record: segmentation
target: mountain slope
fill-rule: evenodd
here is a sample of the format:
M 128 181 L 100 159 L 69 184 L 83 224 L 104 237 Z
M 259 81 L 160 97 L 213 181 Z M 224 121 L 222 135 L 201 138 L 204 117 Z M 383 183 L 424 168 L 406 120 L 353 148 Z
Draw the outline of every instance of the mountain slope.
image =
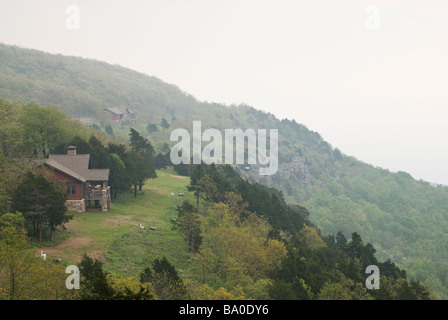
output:
M 191 132 L 193 120 L 201 120 L 203 130 L 212 127 L 222 130 L 228 128 L 279 129 L 279 170 L 275 176 L 259 176 L 255 167 L 247 170 L 242 166 L 236 169 L 247 178 L 280 189 L 289 203 L 303 205 L 309 209 L 312 221 L 322 230 L 330 234 L 341 231 L 348 237 L 354 230 L 378 249 L 377 256 L 383 260 L 389 258 L 408 271 L 408 277 L 423 281 L 429 281 L 443 297 L 448 297 L 448 187 L 435 186 L 423 181 L 417 181 L 405 172 L 394 173 L 364 163 L 342 153 L 322 139 L 320 135 L 293 120 L 279 120 L 272 114 L 259 111 L 249 106 L 229 106 L 198 101 L 175 86 L 167 84 L 160 80 L 119 66 L 114 66 L 97 61 L 51 54 L 0 44 L 0 96 L 11 100 L 56 105 L 71 116 L 96 118 L 100 127 L 106 123 L 103 112 L 103 107 L 115 107 L 126 106 L 137 113 L 136 130 L 146 135 L 160 151 L 164 142 L 173 145 L 169 140 L 169 132 L 176 128 L 184 128 Z M 160 131 L 147 134 L 146 127 L 148 123 L 156 124 Z M 128 128 L 113 127 L 116 135 L 127 135 Z M 159 126 L 163 118 L 167 119 L 170 126 L 167 131 Z

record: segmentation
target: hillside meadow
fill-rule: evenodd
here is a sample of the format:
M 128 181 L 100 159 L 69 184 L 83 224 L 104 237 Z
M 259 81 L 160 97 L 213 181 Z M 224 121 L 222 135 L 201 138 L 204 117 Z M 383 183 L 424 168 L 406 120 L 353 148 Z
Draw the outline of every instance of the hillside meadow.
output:
M 119 199 L 113 203 L 110 211 L 104 213 L 99 210 L 91 209 L 85 213 L 73 213 L 73 219 L 65 225 L 67 229 L 56 234 L 54 242 L 44 248 L 50 259 L 59 258 L 68 264 L 78 264 L 83 254 L 87 254 L 103 262 L 106 270 L 128 276 L 136 276 L 156 258 L 165 256 L 180 269 L 186 271 L 191 267 L 191 255 L 180 234 L 171 228 L 170 220 L 176 216 L 176 207 L 186 200 L 194 201 L 194 197 L 187 189 L 189 178 L 179 176 L 172 170 L 157 171 L 157 178 L 148 181 L 135 199 L 132 195 L 121 195 Z M 178 192 L 185 194 L 182 198 L 178 196 Z M 171 191 L 176 192 L 175 196 L 171 196 Z M 141 222 L 145 229 L 138 227 Z M 155 226 L 155 231 L 148 229 Z

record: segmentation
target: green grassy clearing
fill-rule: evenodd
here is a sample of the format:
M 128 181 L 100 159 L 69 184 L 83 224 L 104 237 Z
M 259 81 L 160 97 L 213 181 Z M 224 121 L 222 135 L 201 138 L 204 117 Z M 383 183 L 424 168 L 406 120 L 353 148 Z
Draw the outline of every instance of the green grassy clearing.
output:
M 104 262 L 105 270 L 125 275 L 136 275 L 155 259 L 165 256 L 178 268 L 186 274 L 191 267 L 191 261 L 192 257 L 182 237 L 178 232 L 171 229 L 170 219 L 176 216 L 176 207 L 181 204 L 183 200 L 188 200 L 194 203 L 194 196 L 187 191 L 188 178 L 177 176 L 175 172 L 169 169 L 157 171 L 158 178 L 147 181 L 135 199 L 132 195 L 123 195 L 113 202 L 111 210 L 106 213 L 96 210 L 92 210 L 85 213 L 73 213 L 74 217 L 66 226 L 68 230 L 55 233 L 53 246 L 46 248 L 47 254 L 50 258 L 62 258 L 67 264 L 77 264 L 84 253 L 85 253 Z M 145 229 L 138 227 L 141 221 Z M 150 227 L 156 227 L 155 231 L 149 230 Z M 183 197 L 178 196 L 178 193 L 184 193 Z M 176 196 L 170 195 L 172 190 Z

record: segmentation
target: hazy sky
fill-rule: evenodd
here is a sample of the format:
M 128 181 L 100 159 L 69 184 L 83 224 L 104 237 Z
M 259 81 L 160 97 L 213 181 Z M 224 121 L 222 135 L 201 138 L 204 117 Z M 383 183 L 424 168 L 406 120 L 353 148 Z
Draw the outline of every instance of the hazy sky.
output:
M 0 42 L 56 53 L 85 57 L 117 64 L 151 75 L 178 86 L 198 99 L 228 104 L 243 103 L 271 112 L 279 118 L 293 119 L 320 133 L 325 140 L 346 154 L 380 167 L 408 172 L 415 178 L 448 185 L 448 2 L 444 0 L 396 0 L 392 1 L 336 0 L 129 0 L 38 0 L 0 0 Z M 72 10 L 70 5 L 74 5 L 79 14 Z

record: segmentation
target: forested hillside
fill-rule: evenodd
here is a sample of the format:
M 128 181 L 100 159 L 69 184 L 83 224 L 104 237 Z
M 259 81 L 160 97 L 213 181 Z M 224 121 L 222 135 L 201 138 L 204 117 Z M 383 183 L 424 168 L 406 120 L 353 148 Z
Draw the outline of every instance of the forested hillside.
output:
M 375 248 L 354 231 L 349 240 L 341 233 L 325 236 L 308 220 L 309 212 L 305 207 L 287 204 L 278 190 L 244 179 L 229 166 L 195 165 L 190 168 L 191 178 L 178 177 L 187 189 L 186 197 L 174 197 L 164 190 L 152 165 L 155 156 L 150 142 L 133 129 L 129 127 L 129 140 L 123 144 L 69 119 L 56 108 L 12 103 L 0 98 L 0 134 L 3 143 L 0 149 L 0 266 L 0 299 L 84 299 L 88 300 L 221 299 L 381 300 L 426 299 L 435 298 L 433 290 L 418 282 L 407 278 L 406 273 L 389 260 L 377 260 Z M 66 193 L 57 184 L 49 181 L 33 160 L 43 157 L 75 143 L 80 153 L 90 153 L 92 168 L 111 168 L 110 184 L 114 191 L 113 208 L 106 213 L 95 211 L 80 214 L 65 212 Z M 56 258 L 57 244 L 72 239 L 74 243 L 97 236 L 93 230 L 99 227 L 105 235 L 95 249 L 87 249 L 79 260 L 82 246 L 71 248 L 76 254 L 59 251 L 63 258 Z M 81 277 L 80 288 L 74 291 L 64 289 L 65 265 L 79 265 Z M 366 288 L 366 267 L 374 264 L 381 269 L 380 288 L 376 290 Z M 137 218 L 156 224 L 162 230 L 148 231 L 129 222 L 117 228 L 117 224 Z M 50 255 L 38 260 L 33 252 L 44 243 Z M 176 242 L 176 248 L 161 250 L 159 245 Z M 174 259 L 180 260 L 186 271 L 173 264 Z M 155 189 L 143 189 L 146 184 L 159 187 Z M 157 216 L 159 211 L 165 212 L 162 218 Z M 147 208 L 158 203 L 157 209 Z M 93 254 L 103 256 L 100 261 Z
M 157 153 L 167 153 L 173 144 L 169 139 L 170 130 L 177 128 L 191 129 L 193 120 L 201 120 L 203 128 L 279 129 L 279 170 L 275 176 L 258 176 L 256 166 L 247 171 L 243 166 L 234 168 L 240 175 L 252 181 L 280 190 L 286 202 L 306 207 L 310 214 L 309 218 L 324 234 L 335 235 L 340 231 L 348 239 L 354 231 L 376 248 L 378 258 L 384 261 L 388 259 L 405 269 L 409 278 L 429 282 L 444 299 L 448 296 L 448 188 L 444 186 L 433 186 L 427 182 L 417 181 L 405 172 L 394 173 L 359 161 L 327 143 L 320 135 L 299 124 L 300 120 L 277 119 L 275 115 L 259 111 L 249 105 L 229 106 L 198 101 L 175 86 L 167 84 L 160 80 L 122 67 L 85 59 L 55 55 L 0 44 L 0 96 L 15 101 L 26 103 L 33 101 L 39 104 L 56 106 L 72 117 L 95 119 L 89 124 L 94 128 L 124 141 L 128 139 L 129 127 L 117 126 L 107 121 L 103 111 L 104 107 L 127 107 L 136 112 L 137 122 L 133 127 L 151 142 Z

